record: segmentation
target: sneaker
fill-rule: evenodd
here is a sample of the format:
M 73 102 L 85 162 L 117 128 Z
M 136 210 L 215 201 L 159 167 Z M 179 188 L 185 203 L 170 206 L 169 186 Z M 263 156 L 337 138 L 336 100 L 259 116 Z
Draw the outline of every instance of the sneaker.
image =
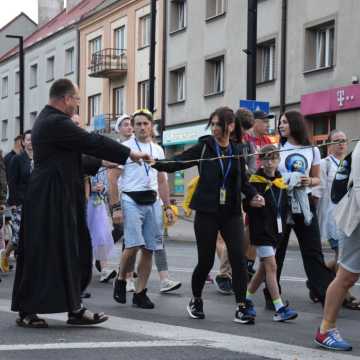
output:
M 6 273 L 10 271 L 9 264 L 9 260 L 5 253 L 5 250 L 2 250 L 0 253 L 0 270 L 5 273 Z
M 151 301 L 147 295 L 146 294 L 147 290 L 146 288 L 139 293 L 134 293 L 133 296 L 133 306 L 136 306 L 140 308 L 147 309 L 152 309 L 155 307 L 153 302 L 151 302 Z
M 215 279 L 214 283 L 219 293 L 226 295 L 231 295 L 233 292 L 232 286 L 232 282 L 230 278 L 217 275 L 215 278 Z
M 290 308 L 286 305 L 282 307 L 274 314 L 273 319 L 273 321 L 278 322 L 283 322 L 289 320 L 291 320 L 297 318 L 298 315 L 296 311 Z
M 106 283 L 110 280 L 116 277 L 117 273 L 116 270 L 106 270 L 104 269 L 101 274 L 100 280 L 98 280 L 102 283 Z
M 126 285 L 126 292 L 135 292 L 136 290 L 134 279 L 130 278 L 128 278 Z
M 246 300 L 245 305 L 246 306 L 240 306 L 236 309 L 234 321 L 235 322 L 243 324 L 254 324 L 255 322 L 256 315 L 256 311 L 253 304 L 251 300 Z
M 336 328 L 327 331 L 326 333 L 322 334 L 320 333 L 320 329 L 317 331 L 315 339 L 314 338 L 315 343 L 322 347 L 330 350 L 345 351 L 351 351 L 352 347 L 347 341 L 342 338 L 339 332 Z
M 115 278 L 114 283 L 113 297 L 116 302 L 124 304 L 126 303 L 126 280 L 122 280 L 116 279 Z
M 174 281 L 169 279 L 164 279 L 166 280 L 161 281 L 160 289 L 160 293 L 165 293 L 169 292 L 174 291 L 180 288 L 182 284 L 178 281 Z
M 95 263 L 95 267 L 97 270 L 97 271 L 101 273 L 102 270 L 101 266 L 101 262 L 98 260 L 96 260 Z
M 204 319 L 205 317 L 205 315 L 203 311 L 203 303 L 202 299 L 197 299 L 191 299 L 188 306 L 187 305 L 187 310 L 190 317 L 194 319 Z
M 214 281 L 209 273 L 206 280 L 206 284 L 213 284 L 214 282 Z

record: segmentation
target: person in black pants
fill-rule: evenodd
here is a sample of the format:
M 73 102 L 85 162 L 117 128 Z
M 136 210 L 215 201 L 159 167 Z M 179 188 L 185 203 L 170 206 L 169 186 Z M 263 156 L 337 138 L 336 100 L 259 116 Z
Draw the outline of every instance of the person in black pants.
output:
M 222 235 L 226 244 L 233 273 L 233 287 L 237 304 L 234 321 L 241 323 L 252 323 L 254 319 L 246 303 L 247 269 L 243 246 L 243 225 L 241 205 L 241 193 L 244 193 L 252 206 L 257 207 L 265 206 L 264 200 L 248 182 L 245 171 L 245 164 L 244 159 L 236 156 L 241 154 L 241 147 L 230 140 L 230 133 L 234 130 L 235 122 L 234 112 L 229 108 L 223 107 L 216 110 L 211 114 L 208 124 L 211 128 L 212 135 L 202 137 L 197 144 L 171 159 L 179 162 L 156 161 L 153 165 L 159 171 L 173 172 L 198 165 L 200 175 L 198 184 L 191 201 L 190 207 L 196 211 L 194 226 L 198 252 L 198 263 L 195 268 L 192 277 L 192 288 L 193 296 L 187 308 L 190 317 L 202 320 L 205 316 L 203 309 L 202 293 L 207 276 L 213 266 L 218 232 Z M 222 156 L 226 156 L 221 159 L 205 160 Z M 204 159 L 204 161 L 199 161 L 195 159 Z
M 322 250 L 318 220 L 316 215 L 315 206 L 311 196 L 311 188 L 320 184 L 320 153 L 318 148 L 314 147 L 309 147 L 310 143 L 309 137 L 306 128 L 305 121 L 301 113 L 294 111 L 289 111 L 282 115 L 279 124 L 279 131 L 281 138 L 280 154 L 281 158 L 279 169 L 284 177 L 288 176 L 295 172 L 302 173 L 300 180 L 302 188 L 306 189 L 308 196 L 310 208 L 310 221 L 306 221 L 304 212 L 298 213 L 291 211 L 292 225 L 287 224 L 284 228 L 284 235 L 282 239 L 278 244 L 276 251 L 276 257 L 278 269 L 278 280 L 279 282 L 291 230 L 293 229 L 297 237 L 299 244 L 305 271 L 308 278 L 307 284 L 313 296 L 317 297 L 323 305 L 327 288 L 335 276 L 335 273 L 326 267 Z M 267 297 L 267 293 L 265 290 L 265 296 Z

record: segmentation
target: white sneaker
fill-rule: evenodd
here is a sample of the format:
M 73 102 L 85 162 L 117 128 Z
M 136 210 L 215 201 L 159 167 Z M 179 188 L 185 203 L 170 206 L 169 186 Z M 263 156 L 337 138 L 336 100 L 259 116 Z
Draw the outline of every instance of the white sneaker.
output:
M 128 279 L 127 280 L 126 287 L 126 291 L 129 292 L 134 292 L 136 291 L 134 279 L 130 278 Z
M 104 269 L 101 274 L 100 280 L 98 280 L 102 283 L 106 283 L 110 280 L 116 277 L 117 273 L 116 270 L 106 270 Z
M 174 281 L 169 279 L 164 279 L 166 280 L 161 281 L 160 287 L 160 291 L 161 293 L 165 293 L 170 292 L 176 290 L 180 288 L 182 284 L 178 281 Z

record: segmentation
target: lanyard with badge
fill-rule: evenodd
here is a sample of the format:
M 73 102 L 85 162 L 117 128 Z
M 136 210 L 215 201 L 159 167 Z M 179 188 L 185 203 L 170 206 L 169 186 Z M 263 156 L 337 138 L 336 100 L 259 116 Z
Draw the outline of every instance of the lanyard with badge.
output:
M 225 184 L 230 172 L 232 163 L 231 164 L 232 149 L 231 145 L 228 146 L 227 151 L 227 156 L 229 156 L 227 167 L 226 171 L 225 169 L 223 160 L 221 157 L 223 156 L 220 151 L 220 147 L 218 143 L 216 141 L 215 143 L 217 155 L 219 158 L 219 163 L 223 177 L 222 185 L 220 189 L 220 199 L 219 201 L 220 205 L 225 205 L 226 201 L 226 191 Z
M 277 224 L 278 233 L 281 234 L 283 231 L 282 221 L 281 212 L 281 204 L 283 191 L 280 188 L 279 191 L 279 196 L 277 200 L 276 201 L 276 197 L 271 187 L 270 186 L 270 191 L 276 208 L 276 212 Z
M 144 161 L 143 163 L 147 177 L 147 186 L 150 187 L 151 185 L 150 171 L 151 166 L 146 164 Z M 140 146 L 136 138 L 135 137 L 135 142 L 140 152 L 144 152 L 143 151 Z M 150 155 L 152 158 L 152 147 L 151 142 L 149 143 L 150 147 Z

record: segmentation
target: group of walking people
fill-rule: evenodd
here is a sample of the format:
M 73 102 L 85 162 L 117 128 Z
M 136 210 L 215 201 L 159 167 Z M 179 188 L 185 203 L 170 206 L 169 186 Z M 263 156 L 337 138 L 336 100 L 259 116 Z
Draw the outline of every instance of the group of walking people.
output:
M 351 345 L 341 337 L 336 327 L 337 313 L 343 304 L 352 309 L 359 309 L 359 302 L 348 292 L 360 275 L 359 210 L 358 185 L 359 179 L 357 163 L 360 149 L 358 144 L 347 159 L 347 135 L 337 130 L 329 135 L 329 155 L 321 161 L 320 150 L 311 144 L 305 120 L 300 112 L 288 111 L 280 117 L 278 128 L 281 143 L 275 146 L 267 135 L 271 115 L 261 112 L 252 113 L 242 108 L 235 112 L 227 107 L 218 108 L 210 115 L 208 125 L 212 134 L 200 138 L 197 144 L 170 159 L 165 159 L 164 150 L 153 140 L 153 116 L 147 109 L 140 109 L 130 116 L 123 115 L 115 125 L 123 143 L 83 130 L 72 119 L 80 100 L 78 87 L 67 79 L 54 81 L 50 91 L 49 103 L 38 116 L 31 133 L 32 151 L 25 192 L 21 204 L 21 224 L 16 249 L 17 262 L 11 309 L 20 313 L 16 324 L 26 327 L 48 327 L 47 322 L 37 314 L 68 312 L 68 323 L 79 325 L 97 324 L 107 320 L 106 314 L 90 312 L 83 304 L 82 297 L 90 281 L 94 255 L 104 281 L 114 277 L 113 299 L 120 304 L 127 303 L 127 291 L 133 291 L 132 304 L 140 308 L 152 309 L 155 305 L 146 293 L 154 253 L 161 283 L 160 292 L 177 290 L 182 284 L 169 278 L 163 235 L 163 222 L 170 224 L 175 220 L 166 173 L 197 167 L 199 175 L 187 200 L 188 209 L 195 210 L 194 228 L 197 250 L 197 262 L 191 278 L 192 297 L 187 307 L 189 317 L 197 319 L 205 319 L 203 289 L 213 265 L 217 248 L 223 265 L 227 263 L 227 271 L 219 274 L 214 281 L 223 293 L 235 293 L 234 322 L 253 325 L 256 318 L 253 294 L 265 283 L 264 293 L 267 307 L 274 310 L 273 321 L 282 322 L 295 319 L 299 314 L 284 301 L 280 279 L 291 230 L 295 232 L 299 244 L 311 299 L 324 305 L 324 318 L 314 340 L 327 349 L 351 350 Z M 123 246 L 119 269 L 107 269 L 113 248 L 110 237 L 118 239 L 123 234 Z M 330 264 L 325 263 L 321 239 L 328 240 L 335 252 L 335 260 Z M 338 179 L 345 190 L 336 205 L 330 190 Z M 111 225 L 104 201 L 105 197 L 109 198 Z M 260 263 L 254 271 L 255 257 Z

